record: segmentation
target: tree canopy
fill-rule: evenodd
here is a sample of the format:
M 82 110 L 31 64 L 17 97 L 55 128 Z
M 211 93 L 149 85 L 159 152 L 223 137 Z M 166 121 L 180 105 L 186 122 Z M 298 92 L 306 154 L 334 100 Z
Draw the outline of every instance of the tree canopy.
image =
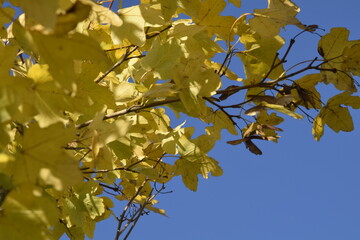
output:
M 65 234 L 72 239 L 92 238 L 96 223 L 111 218 L 116 218 L 118 225 L 114 232 L 115 238 L 127 238 L 142 215 L 149 212 L 166 215 L 165 211 L 157 206 L 157 195 L 165 192 L 166 183 L 179 176 L 187 188 L 196 192 L 199 177 L 220 176 L 223 172 L 218 161 L 207 154 L 221 140 L 233 145 L 244 145 L 252 153 L 261 155 L 261 141 L 278 141 L 281 129 L 278 125 L 289 117 L 306 120 L 312 123 L 312 134 L 316 140 L 321 140 L 326 125 L 335 132 L 353 130 L 354 126 L 349 108 L 360 109 L 360 97 L 355 95 L 359 86 L 354 76 L 360 76 L 360 40 L 349 40 L 349 29 L 338 27 L 325 34 L 319 26 L 300 22 L 296 17 L 301 9 L 290 0 L 268 0 L 268 7 L 235 16 L 226 16 L 223 12 L 227 6 L 241 9 L 241 0 L 143 0 L 133 6 L 124 8 L 117 1 L 67 0 L 34 0 L 30 1 L 2 0 L 0 12 L 1 29 L 0 62 L 0 239 L 58 239 Z M 312 59 L 302 60 L 293 65 L 288 64 L 289 55 L 300 36 L 306 34 L 320 38 Z M 201 134 L 195 134 L 195 127 L 184 122 L 176 126 L 170 122 L 173 115 L 194 118 L 205 124 Z M 297 27 L 297 33 L 287 41 L 280 36 L 282 29 L 288 26 Z M 319 89 L 319 85 L 334 86 L 338 92 L 327 99 Z M 125 209 L 120 213 L 113 211 L 114 205 L 121 202 Z M 223 129 L 233 135 L 233 139 L 222 139 Z

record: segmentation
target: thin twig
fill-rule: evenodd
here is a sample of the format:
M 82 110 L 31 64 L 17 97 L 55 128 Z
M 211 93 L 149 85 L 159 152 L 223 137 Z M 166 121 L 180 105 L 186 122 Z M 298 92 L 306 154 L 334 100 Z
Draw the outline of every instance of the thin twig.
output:
M 98 83 L 102 80 L 115 69 L 120 66 L 123 62 L 127 61 L 129 56 L 139 48 L 140 47 L 136 46 L 131 50 L 127 49 L 126 53 L 122 56 L 120 60 L 117 62 L 109 69 L 102 75 L 99 77 L 93 82 Z
M 225 110 L 224 109 L 222 106 L 216 103 L 212 100 L 210 98 L 204 97 L 205 101 L 206 100 L 213 105 L 219 108 L 219 110 L 220 110 L 230 119 L 234 126 L 235 126 L 239 129 L 241 130 L 241 129 L 234 120 L 233 120 L 231 115 Z
M 118 111 L 111 114 L 108 114 L 103 117 L 103 121 L 104 120 L 112 118 L 115 118 L 119 116 L 124 115 L 128 113 L 135 112 L 145 109 L 153 107 L 160 106 L 180 101 L 181 100 L 177 98 L 175 99 L 170 99 L 161 101 L 157 101 L 149 104 L 143 105 L 135 105 L 129 108 Z M 86 122 L 75 126 L 77 129 L 81 129 L 90 125 L 93 121 L 94 120 L 90 120 Z
M 146 38 L 146 39 L 150 39 L 160 34 L 168 29 L 169 29 L 173 26 L 171 25 L 166 26 L 164 29 L 163 29 L 159 31 L 157 31 L 151 35 L 147 35 Z
M 136 225 L 142 214 L 142 213 L 144 210 L 146 206 L 151 200 L 152 190 L 151 190 L 148 197 L 145 201 L 144 204 L 143 203 L 138 211 L 136 218 L 135 218 L 133 223 L 131 227 L 125 236 L 123 240 L 126 240 L 129 236 Z
M 123 222 L 125 218 L 125 215 L 127 211 L 135 199 L 140 193 L 142 189 L 145 185 L 147 182 L 147 180 L 146 179 L 138 189 L 136 193 L 134 194 L 125 207 L 120 217 L 121 218 L 117 220 L 119 221 L 118 224 L 117 231 L 116 233 L 115 240 L 118 240 L 120 236 L 125 230 L 127 228 L 121 229 L 121 227 Z

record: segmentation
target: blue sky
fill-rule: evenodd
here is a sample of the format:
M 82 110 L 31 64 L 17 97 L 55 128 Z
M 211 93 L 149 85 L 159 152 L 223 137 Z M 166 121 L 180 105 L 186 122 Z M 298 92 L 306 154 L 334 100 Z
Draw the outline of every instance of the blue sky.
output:
M 235 139 L 226 133 L 210 155 L 219 161 L 224 171 L 223 176 L 200 181 L 198 191 L 194 193 L 185 188 L 179 177 L 166 188 L 175 192 L 160 196 L 158 207 L 167 210 L 168 218 L 154 214 L 142 217 L 129 239 L 184 240 L 202 239 L 211 240 L 225 239 L 264 240 L 316 240 L 320 239 L 335 240 L 343 239 L 350 240 L 360 240 L 360 161 L 358 152 L 360 131 L 360 112 L 352 111 L 356 130 L 351 133 L 334 133 L 327 128 L 321 142 L 316 142 L 311 135 L 311 124 L 305 120 L 301 121 L 290 119 L 280 126 L 284 131 L 278 144 L 262 142 L 258 145 L 263 151 L 263 156 L 256 156 L 250 153 L 241 145 L 235 146 L 227 145 L 225 141 Z M 294 0 L 302 8 L 298 18 L 305 24 L 317 24 L 328 32 L 331 27 L 347 27 L 351 32 L 350 39 L 360 39 L 359 16 L 360 1 L 350 0 L 336 1 L 326 0 L 306 1 Z M 315 35 L 299 39 L 291 55 L 292 59 L 316 56 L 317 39 Z M 116 227 L 116 221 L 108 220 L 98 225 L 94 239 L 113 239 Z M 244 8 L 250 11 L 255 8 L 262 8 L 266 6 L 266 0 L 243 0 Z M 238 16 L 246 11 L 234 7 L 229 10 L 231 15 Z M 291 30 L 282 34 L 288 41 L 293 34 Z M 333 93 L 333 88 L 329 87 L 329 94 Z M 122 210 L 117 209 L 119 215 Z

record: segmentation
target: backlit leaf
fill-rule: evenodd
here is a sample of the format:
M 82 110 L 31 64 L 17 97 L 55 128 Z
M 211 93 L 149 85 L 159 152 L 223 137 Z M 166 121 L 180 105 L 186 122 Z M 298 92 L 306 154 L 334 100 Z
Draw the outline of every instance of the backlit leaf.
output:
M 84 35 L 76 33 L 69 38 L 60 37 L 51 35 L 49 36 L 41 35 L 38 33 L 32 33 L 37 46 L 41 46 L 40 51 L 44 61 L 49 65 L 49 70 L 55 79 L 66 87 L 70 86 L 75 76 L 74 60 L 88 60 L 93 61 L 104 67 L 109 66 L 110 64 L 109 60 L 96 41 Z M 57 66 L 63 66 L 60 68 Z
M 175 175 L 181 175 L 184 183 L 186 187 L 193 191 L 197 191 L 198 179 L 198 174 L 202 174 L 203 178 L 207 178 L 210 172 L 213 176 L 218 176 L 222 175 L 222 169 L 219 167 L 217 162 L 213 159 L 207 156 L 204 156 L 194 161 L 193 159 L 189 160 L 188 158 L 184 157 L 181 158 L 176 161 L 174 166 L 175 168 Z
M 178 40 L 174 39 L 162 44 L 156 39 L 154 43 L 152 49 L 150 49 L 145 58 L 142 58 L 141 65 L 145 70 L 154 72 L 154 76 L 159 78 L 165 80 L 172 77 L 172 71 L 171 71 L 174 67 L 180 60 L 181 54 L 182 56 L 182 51 Z
M 175 13 L 177 9 L 177 2 L 175 1 L 162 0 L 158 0 L 158 1 L 161 5 L 161 10 L 165 21 L 167 22 L 172 18 Z
M 119 11 L 120 17 L 123 22 L 121 26 L 117 26 L 113 25 L 112 28 L 112 37 L 114 42 L 118 44 L 126 39 L 132 43 L 138 46 L 143 46 L 145 42 L 146 38 L 144 30 L 145 25 L 145 21 L 141 15 L 141 11 L 139 6 L 132 6 L 134 7 L 124 8 Z
M 289 110 L 283 106 L 274 104 L 271 104 L 265 103 L 263 101 L 262 106 L 269 108 L 269 109 L 277 111 L 288 115 L 296 119 L 302 119 L 303 117 L 303 116 L 297 113 L 290 110 Z
M 323 136 L 324 132 L 324 124 L 323 119 L 321 115 L 319 115 L 314 119 L 313 124 L 312 133 L 314 136 L 315 140 L 319 141 L 322 136 Z
M 50 32 L 55 28 L 56 20 L 57 1 L 37 0 L 33 0 L 35 1 L 21 1 L 21 6 L 23 9 L 25 13 L 27 20 L 27 24 L 33 28 L 33 29 L 40 30 L 48 32 Z
M 82 179 L 77 162 L 70 158 L 63 148 L 65 147 L 67 142 L 72 141 L 74 137 L 74 133 L 72 129 L 67 129 L 60 123 L 47 128 L 41 129 L 35 124 L 32 124 L 27 130 L 26 128 L 24 135 L 17 139 L 22 146 L 21 148 L 15 156 L 15 161 L 9 164 L 7 172 L 12 175 L 14 180 L 17 184 L 26 183 L 35 183 L 40 181 L 44 184 L 51 186 L 60 191 L 71 185 L 78 183 Z
M 271 37 L 276 35 L 280 32 L 280 28 L 290 24 L 295 25 L 303 25 L 295 17 L 300 10 L 294 3 L 289 0 L 268 0 L 268 9 L 256 9 L 254 12 L 254 18 L 249 20 L 249 24 L 253 30 L 263 35 L 267 36 L 271 36 Z
M 28 240 L 36 238 L 39 239 L 45 239 L 45 237 L 50 235 L 50 229 L 57 220 L 56 214 L 57 210 L 55 201 L 44 191 L 41 188 L 30 183 L 25 183 L 18 186 L 16 190 L 10 192 L 7 196 L 5 201 L 1 207 L 0 214 L 0 239 L 21 239 Z

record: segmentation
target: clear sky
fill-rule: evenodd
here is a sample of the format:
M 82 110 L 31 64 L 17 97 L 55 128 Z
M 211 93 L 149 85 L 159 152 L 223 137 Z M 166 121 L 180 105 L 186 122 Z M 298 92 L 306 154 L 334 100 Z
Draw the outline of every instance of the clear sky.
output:
M 168 218 L 155 214 L 142 217 L 129 239 L 134 240 L 152 239 L 161 240 L 216 240 L 220 239 L 265 240 L 342 240 L 360 240 L 360 160 L 359 156 L 360 112 L 353 112 L 353 118 L 356 128 L 354 132 L 337 134 L 326 128 L 324 136 L 319 143 L 313 139 L 311 133 L 311 124 L 304 120 L 290 120 L 280 126 L 284 131 L 278 144 L 262 142 L 258 145 L 263 151 L 263 156 L 256 156 L 248 152 L 243 145 L 233 146 L 225 144 L 226 140 L 234 140 L 234 136 L 223 134 L 224 140 L 218 144 L 210 155 L 219 161 L 224 171 L 223 176 L 200 181 L 198 191 L 194 193 L 185 188 L 178 177 L 167 189 L 174 193 L 160 196 L 158 207 L 166 209 Z M 331 27 L 347 27 L 351 32 L 351 39 L 360 39 L 360 1 L 352 0 L 333 1 L 329 0 L 302 1 L 294 0 L 302 8 L 298 18 L 305 24 L 317 24 L 328 32 Z M 298 40 L 291 55 L 293 59 L 298 57 L 302 59 L 316 55 L 317 37 L 313 35 L 303 41 Z M 108 220 L 97 225 L 95 239 L 114 239 L 116 221 Z M 248 11 L 255 8 L 262 8 L 266 6 L 266 0 L 243 0 L 243 4 Z M 234 7 L 229 10 L 231 15 L 238 16 L 246 11 Z M 283 35 L 288 41 L 294 32 L 290 31 Z M 117 209 L 119 215 L 122 209 Z

